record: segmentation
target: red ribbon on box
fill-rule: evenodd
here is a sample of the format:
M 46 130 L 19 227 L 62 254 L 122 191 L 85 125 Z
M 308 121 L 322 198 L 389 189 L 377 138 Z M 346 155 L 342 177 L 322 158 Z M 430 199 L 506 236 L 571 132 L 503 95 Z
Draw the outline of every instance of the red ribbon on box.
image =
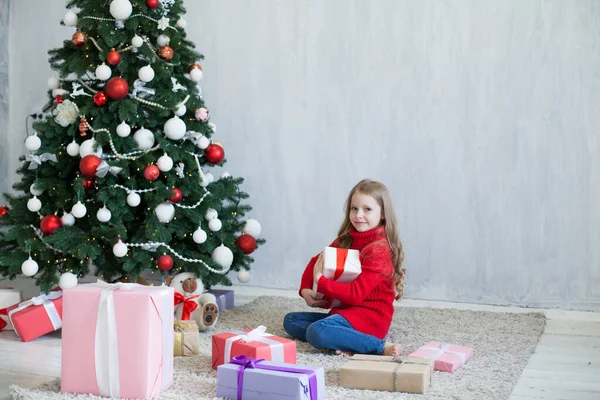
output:
M 344 271 L 344 267 L 348 256 L 348 249 L 346 248 L 337 248 L 336 251 L 336 269 L 334 275 L 334 280 L 336 280 L 342 275 Z
M 8 325 L 6 321 L 4 319 L 0 318 L 0 331 L 1 331 Z M 4 315 L 8 317 L 8 313 L 7 308 L 3 308 L 5 309 L 0 309 L 0 315 Z
M 175 292 L 175 296 L 174 305 L 176 306 L 181 303 L 183 303 L 183 307 L 181 320 L 190 320 L 191 316 L 191 312 L 192 312 L 198 307 L 198 303 L 194 300 L 199 297 L 198 295 L 187 297 L 183 296 L 180 292 Z

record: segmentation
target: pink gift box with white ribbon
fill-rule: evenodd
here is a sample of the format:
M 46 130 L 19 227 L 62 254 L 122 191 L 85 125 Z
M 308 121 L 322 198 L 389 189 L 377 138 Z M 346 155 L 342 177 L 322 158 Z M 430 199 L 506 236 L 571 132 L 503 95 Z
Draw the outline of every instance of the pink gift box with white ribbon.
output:
M 434 369 L 438 371 L 453 373 L 464 365 L 472 356 L 473 352 L 473 348 L 452 344 L 432 341 L 431 340 L 414 352 L 408 355 L 408 357 L 435 359 Z

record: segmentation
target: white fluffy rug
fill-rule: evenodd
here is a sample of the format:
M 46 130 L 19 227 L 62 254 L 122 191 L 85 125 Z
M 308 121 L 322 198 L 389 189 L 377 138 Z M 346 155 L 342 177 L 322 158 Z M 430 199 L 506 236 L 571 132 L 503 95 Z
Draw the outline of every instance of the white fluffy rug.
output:
M 545 326 L 545 317 L 539 313 L 525 313 L 521 314 L 480 312 L 446 309 L 412 308 L 398 307 L 387 339 L 404 345 L 404 356 L 430 340 L 454 343 L 474 347 L 473 358 L 461 369 L 453 374 L 435 372 L 432 386 L 425 395 L 354 390 L 338 387 L 338 370 L 345 361 L 344 357 L 323 354 L 306 343 L 297 342 L 297 363 L 323 366 L 326 371 L 326 399 L 371 399 L 375 400 L 398 399 L 507 399 L 538 342 Z M 269 332 L 281 336 L 285 335 L 282 326 L 283 316 L 289 311 L 311 311 L 300 298 L 261 297 L 246 305 L 225 311 L 213 332 L 202 334 L 201 355 L 187 358 L 175 357 L 175 386 L 158 399 L 213 399 L 216 392 L 216 371 L 211 369 L 211 334 L 266 325 Z M 59 393 L 60 379 L 33 389 L 26 389 L 11 385 L 10 392 L 14 399 L 43 400 L 100 399 L 94 395 L 78 396 Z

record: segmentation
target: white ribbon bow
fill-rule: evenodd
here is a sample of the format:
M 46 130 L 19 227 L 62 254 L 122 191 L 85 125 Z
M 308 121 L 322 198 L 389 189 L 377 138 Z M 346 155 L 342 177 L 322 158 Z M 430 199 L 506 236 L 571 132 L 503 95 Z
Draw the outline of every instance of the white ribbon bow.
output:
M 454 346 L 453 344 L 445 343 L 441 343 L 439 348 L 427 346 L 423 346 L 419 349 L 429 350 L 433 351 L 433 352 L 422 358 L 435 359 L 445 353 L 448 353 L 459 356 L 461 360 L 461 366 L 466 363 L 466 354 L 461 352 L 456 351 L 448 350 L 449 348 Z
M 228 363 L 231 359 L 231 350 L 233 342 L 239 340 L 245 343 L 256 341 L 267 344 L 271 347 L 271 361 L 276 362 L 284 362 L 284 354 L 283 343 L 269 338 L 269 337 L 274 335 L 266 333 L 266 328 L 263 324 L 249 332 L 239 331 L 230 332 L 236 335 L 227 339 L 226 338 L 224 353 L 224 363 Z
M 97 168 L 96 172 L 96 176 L 103 178 L 107 175 L 108 172 L 115 176 L 122 170 L 122 168 L 114 166 L 109 166 L 109 164 L 104 161 L 102 161 L 100 165 Z
M 135 80 L 133 85 L 134 89 L 132 93 L 133 96 L 138 96 L 142 98 L 145 98 L 155 94 L 155 90 L 151 88 L 146 88 L 145 85 L 146 83 L 138 79 L 136 80 Z
M 43 162 L 50 161 L 57 162 L 57 158 L 55 154 L 48 153 L 44 153 L 40 155 L 36 155 L 26 154 L 26 161 L 30 162 L 29 168 L 27 169 L 37 169 Z
M 30 306 L 36 306 L 43 305 L 53 326 L 54 330 L 60 329 L 62 326 L 62 321 L 58 312 L 54 304 L 51 300 L 57 299 L 62 296 L 62 291 L 56 291 L 48 294 L 37 296 L 19 304 L 19 306 L 8 312 L 8 316 L 10 323 L 14 326 L 12 319 L 12 315 Z M 15 328 L 15 332 L 20 338 L 20 336 Z

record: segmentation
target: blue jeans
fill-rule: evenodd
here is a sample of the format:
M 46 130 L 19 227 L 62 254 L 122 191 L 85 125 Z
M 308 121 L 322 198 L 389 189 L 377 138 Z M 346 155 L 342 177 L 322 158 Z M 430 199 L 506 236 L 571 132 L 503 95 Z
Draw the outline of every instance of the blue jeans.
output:
M 317 349 L 329 349 L 362 354 L 374 354 L 378 355 L 383 353 L 385 341 L 372 335 L 362 333 L 354 329 L 348 321 L 342 316 L 338 314 L 330 315 L 318 312 L 292 312 L 285 315 L 283 323 L 284 330 L 290 335 L 307 342 Z

